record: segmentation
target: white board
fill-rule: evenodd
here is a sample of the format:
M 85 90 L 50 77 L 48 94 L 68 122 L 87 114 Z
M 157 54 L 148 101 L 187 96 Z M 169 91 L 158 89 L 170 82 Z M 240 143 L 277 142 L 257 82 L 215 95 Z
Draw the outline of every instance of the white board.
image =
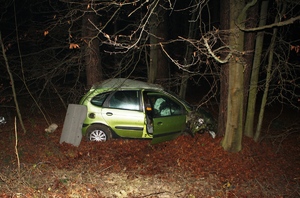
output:
M 60 145 L 64 142 L 71 144 L 75 146 L 79 146 L 80 143 L 82 138 L 82 125 L 86 117 L 87 111 L 87 110 L 86 106 L 82 105 L 74 104 L 69 104 L 64 122 L 63 128 L 60 140 Z

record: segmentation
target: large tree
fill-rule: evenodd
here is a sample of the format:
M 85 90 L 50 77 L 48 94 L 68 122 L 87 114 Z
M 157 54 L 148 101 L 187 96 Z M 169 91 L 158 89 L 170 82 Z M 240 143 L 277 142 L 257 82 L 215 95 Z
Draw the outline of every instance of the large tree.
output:
M 255 48 L 254 55 L 252 63 L 251 78 L 249 82 L 249 94 L 247 100 L 247 111 L 245 125 L 245 135 L 249 137 L 253 137 L 253 132 L 254 122 L 256 107 L 257 88 L 258 84 L 259 74 L 262 56 L 263 45 L 264 37 L 264 32 L 258 32 L 256 37 L 256 41 Z M 268 5 L 268 1 L 262 1 L 260 14 L 259 26 L 263 26 L 266 25 L 267 15 Z
M 222 142 L 223 149 L 230 151 L 239 151 L 241 148 L 241 143 L 243 131 L 245 111 L 247 111 L 246 124 L 246 135 L 253 138 L 253 132 L 255 109 L 255 104 L 258 99 L 257 95 L 258 79 L 261 72 L 258 67 L 262 64 L 262 51 L 264 44 L 262 31 L 271 28 L 272 34 L 269 47 L 267 51 L 268 57 L 265 61 L 267 65 L 265 75 L 265 79 L 260 79 L 265 82 L 263 95 L 254 140 L 258 141 L 262 126 L 262 122 L 269 92 L 270 84 L 275 76 L 272 68 L 277 59 L 274 55 L 276 52 L 276 42 L 278 35 L 278 27 L 284 26 L 292 23 L 300 19 L 299 16 L 282 21 L 280 21 L 285 14 L 287 5 L 286 2 L 278 2 L 274 4 L 277 11 L 274 15 L 275 20 L 273 24 L 266 25 L 267 12 L 268 8 L 268 1 L 259 1 L 253 0 L 246 3 L 242 1 L 228 0 L 230 7 L 229 9 L 230 17 L 226 18 L 231 22 L 229 30 L 229 40 L 228 44 L 233 51 L 233 56 L 229 59 L 228 78 L 228 95 L 221 93 L 221 113 L 225 109 L 223 104 L 227 99 L 226 111 L 227 115 L 225 135 Z M 258 5 L 261 9 L 259 26 L 246 26 L 245 21 L 249 20 L 246 13 Z M 249 44 L 246 46 L 242 45 L 250 41 L 244 36 L 244 32 L 257 34 L 255 51 L 253 53 L 254 60 L 249 59 Z M 293 66 L 291 70 L 295 71 L 294 76 L 289 71 L 286 76 L 293 79 L 292 82 L 297 78 L 297 67 Z M 248 85 L 250 88 L 249 100 L 245 100 L 246 97 L 242 95 L 249 92 Z M 253 62 L 251 74 L 247 67 L 252 61 Z M 275 67 L 280 75 L 284 70 L 278 69 L 281 67 Z M 223 129 L 225 122 L 221 122 L 219 129 Z M 277 54 L 278 58 L 284 54 L 284 51 Z M 250 81 L 246 80 L 249 74 L 252 75 Z M 295 97 L 296 91 L 289 91 Z M 280 87 L 285 91 L 289 87 Z M 242 86 L 241 82 L 244 82 L 244 86 Z M 222 87 L 224 82 L 221 81 Z M 253 16 L 252 12 L 249 16 Z M 288 39 L 282 37 L 280 39 Z
M 150 52 L 149 58 L 148 81 L 148 82 L 153 83 L 157 82 L 157 80 L 164 80 L 168 78 L 169 76 L 169 66 L 167 57 L 163 53 L 159 43 L 166 41 L 168 39 L 167 28 L 168 20 L 167 15 L 167 11 L 168 10 L 164 9 L 164 4 L 159 4 L 159 1 L 152 1 L 151 7 L 148 9 L 153 9 L 153 12 L 151 14 L 148 26 L 149 26 L 149 43 L 150 47 L 149 54 Z
M 225 135 L 222 141 L 222 145 L 224 149 L 229 151 L 236 152 L 241 151 L 241 145 L 243 130 L 243 114 L 244 84 L 243 74 L 244 66 L 243 52 L 244 48 L 244 33 L 240 30 L 236 24 L 244 20 L 246 17 L 245 15 L 241 15 L 243 9 L 245 5 L 245 1 L 235 0 L 230 0 L 229 3 L 230 9 L 229 13 L 230 27 L 229 44 L 234 52 L 236 51 L 230 59 L 229 63 L 228 74 L 228 87 L 227 110 L 227 118 Z
M 97 26 L 99 23 L 99 16 L 93 11 L 95 10 L 94 3 L 87 1 L 85 2 L 87 3 L 82 6 L 88 8 L 84 11 L 82 19 L 82 30 L 83 50 L 84 64 L 86 69 L 87 83 L 87 87 L 91 87 L 94 84 L 101 81 L 102 79 L 102 72 L 100 52 L 100 41 L 97 35 L 98 35 Z

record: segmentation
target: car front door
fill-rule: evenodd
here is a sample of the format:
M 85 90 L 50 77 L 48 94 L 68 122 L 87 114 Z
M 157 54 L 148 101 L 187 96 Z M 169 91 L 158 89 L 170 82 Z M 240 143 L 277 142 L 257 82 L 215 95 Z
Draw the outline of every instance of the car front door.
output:
M 154 144 L 174 139 L 175 138 L 182 134 L 186 126 L 186 114 L 185 110 L 182 105 L 178 103 L 175 99 L 161 93 L 149 92 L 145 95 L 151 103 L 152 111 L 153 138 L 151 143 Z

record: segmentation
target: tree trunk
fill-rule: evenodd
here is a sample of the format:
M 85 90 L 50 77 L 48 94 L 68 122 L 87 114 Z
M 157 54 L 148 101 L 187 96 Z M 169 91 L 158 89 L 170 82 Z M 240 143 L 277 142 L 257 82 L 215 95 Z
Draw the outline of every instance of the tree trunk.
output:
M 254 57 L 250 82 L 249 87 L 249 93 L 247 107 L 247 111 L 245 125 L 245 129 L 244 134 L 249 137 L 253 137 L 254 131 L 253 133 L 254 121 L 255 113 L 256 109 L 257 91 L 258 80 L 261 61 L 261 57 L 263 46 L 264 36 L 264 32 L 258 32 L 257 35 L 255 47 Z M 268 1 L 263 1 L 261 5 L 259 27 L 263 26 L 266 24 L 266 20 L 268 8 Z
M 227 109 L 228 89 L 228 68 L 229 64 L 227 63 L 223 65 L 221 65 L 220 72 L 220 103 L 219 107 L 218 126 L 218 134 L 220 135 L 224 135 L 225 133 L 226 128 L 227 114 L 226 115 Z M 229 13 L 230 11 L 229 0 L 221 0 L 220 3 L 220 7 L 223 9 L 220 9 L 220 20 L 221 22 L 220 29 L 224 31 L 225 30 L 229 30 L 230 26 L 230 17 Z M 227 33 L 226 35 L 222 35 L 222 39 L 225 44 L 229 45 L 228 37 Z M 222 56 L 226 57 L 227 53 L 223 55 L 221 53 L 221 57 Z
M 181 79 L 180 87 L 179 96 L 184 99 L 185 99 L 186 95 L 186 93 L 188 85 L 189 73 L 187 71 L 183 71 Z
M 221 66 L 220 77 L 220 103 L 219 107 L 218 124 L 218 134 L 221 135 L 225 135 L 227 118 L 227 109 L 228 91 L 228 81 L 229 75 L 228 73 L 229 63 L 227 63 Z
M 243 118 L 243 84 L 240 82 L 243 82 L 243 66 L 239 57 L 232 57 L 230 62 L 229 73 L 229 87 L 227 109 L 227 119 L 225 135 L 222 141 L 222 146 L 226 151 L 237 152 L 241 150 L 242 133 L 243 125 L 242 126 Z
M 181 81 L 179 95 L 181 98 L 185 98 L 188 85 L 189 74 L 187 71 L 183 71 L 181 79 Z M 196 19 L 198 12 L 193 12 L 192 17 L 190 20 L 188 32 L 188 39 L 195 39 L 196 35 L 196 31 L 195 31 L 197 23 L 195 22 L 197 21 Z M 188 44 L 186 47 L 186 50 L 184 60 L 185 60 L 184 63 L 186 65 L 191 64 L 193 57 L 192 59 L 193 53 L 193 48 L 192 46 Z
M 277 34 L 277 29 L 276 27 L 273 31 L 273 34 L 270 45 L 270 50 L 268 60 L 269 60 L 268 64 L 267 69 L 266 83 L 262 100 L 259 115 L 258 122 L 256 131 L 255 135 L 254 140 L 255 141 L 257 142 L 259 138 L 261 130 L 265 107 L 267 100 L 268 93 L 270 81 L 271 81 L 271 73 L 272 63 L 274 52 L 275 41 Z
M 271 72 L 271 68 L 272 70 L 274 51 L 275 45 L 278 29 L 279 28 L 274 28 L 269 50 L 268 60 L 267 73 L 266 79 L 266 83 L 263 96 L 261 105 L 260 110 L 257 127 L 254 138 L 254 141 L 258 141 L 260 136 L 262 125 L 263 120 L 264 116 L 264 112 L 267 100 L 269 88 L 269 85 L 272 77 Z M 275 23 L 278 23 L 280 20 L 280 16 L 281 16 L 285 13 L 287 5 L 285 1 L 283 4 L 283 8 L 281 9 L 281 13 L 277 15 L 275 19 Z
M 222 141 L 222 146 L 224 150 L 232 152 L 236 152 L 240 151 L 242 147 L 241 142 L 242 142 L 243 126 L 243 97 L 244 93 L 243 72 L 244 68 L 243 67 L 244 63 L 243 58 L 240 54 L 243 53 L 236 53 L 230 58 L 229 65 L 228 72 L 229 70 L 228 87 L 227 114 L 227 118 L 225 135 Z M 238 0 L 230 0 L 230 28 L 231 34 L 229 38 L 229 43 L 233 50 L 239 52 L 243 52 L 244 48 L 244 33 L 237 28 L 236 23 L 239 22 L 243 22 L 244 16 L 239 16 L 244 6 L 245 2 Z M 237 22 L 236 19 L 240 19 Z
M 244 117 L 243 123 L 243 127 L 244 125 L 247 111 L 247 107 L 249 91 L 249 86 L 253 62 L 254 50 L 255 45 L 255 41 L 257 33 L 255 32 L 246 32 L 245 35 L 245 53 L 244 57 L 245 61 L 244 70 L 244 103 L 243 108 L 244 112 L 243 119 Z M 257 26 L 258 20 L 258 11 L 259 5 L 257 2 L 254 6 L 250 7 L 248 11 L 247 12 L 247 18 L 245 23 L 245 27 L 248 28 L 253 28 Z M 247 1 L 251 1 L 253 0 L 249 0 Z
M 82 34 L 83 40 L 85 45 L 83 49 L 85 66 L 86 70 L 87 86 L 87 88 L 90 88 L 93 84 L 102 80 L 102 74 L 101 63 L 99 45 L 100 44 L 99 40 L 97 36 L 98 31 L 94 28 L 99 24 L 98 20 L 98 16 L 93 12 L 91 8 L 89 8 L 85 13 L 84 17 L 83 15 Z
M 155 83 L 157 79 L 162 80 L 167 79 L 169 76 L 169 65 L 168 60 L 164 54 L 159 44 L 162 40 L 161 41 L 162 38 L 166 39 L 167 37 L 167 32 L 166 11 L 161 6 L 157 6 L 151 16 L 149 22 L 150 52 L 150 60 L 148 78 L 148 82 L 153 83 Z

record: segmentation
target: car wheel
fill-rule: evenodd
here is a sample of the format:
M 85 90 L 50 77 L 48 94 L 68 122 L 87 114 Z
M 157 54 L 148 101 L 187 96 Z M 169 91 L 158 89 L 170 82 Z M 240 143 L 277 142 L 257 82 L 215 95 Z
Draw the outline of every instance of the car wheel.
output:
M 110 129 L 108 127 L 101 125 L 98 124 L 90 126 L 87 130 L 87 134 L 86 136 L 88 141 L 94 141 L 103 142 L 108 140 L 112 137 Z

